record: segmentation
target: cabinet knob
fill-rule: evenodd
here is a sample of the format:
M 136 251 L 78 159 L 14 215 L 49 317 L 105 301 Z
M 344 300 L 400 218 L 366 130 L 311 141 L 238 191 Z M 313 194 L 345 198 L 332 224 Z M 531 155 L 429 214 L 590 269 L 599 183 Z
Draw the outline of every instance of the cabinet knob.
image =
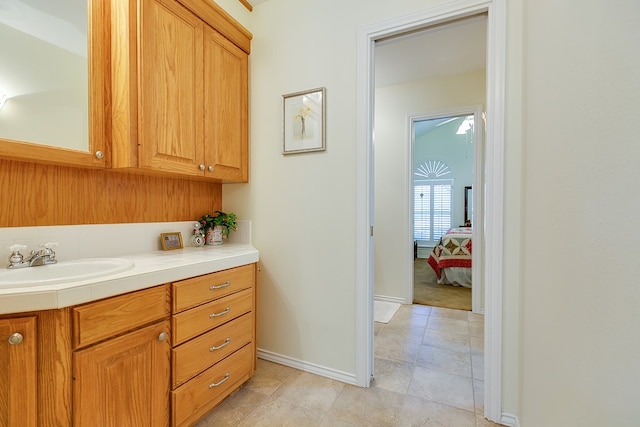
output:
M 158 339 L 158 340 L 162 342 L 166 340 L 168 335 L 166 332 L 163 332 L 159 334 Z
M 205 166 L 204 164 L 200 164 L 199 167 L 200 170 L 203 171 L 205 170 Z
M 214 166 L 213 165 L 209 165 L 208 167 L 208 171 L 211 172 L 215 171 L 214 170 Z
M 23 335 L 19 333 L 15 332 L 17 333 L 13 333 L 9 338 L 8 341 L 10 345 L 17 345 L 22 343 L 23 341 Z
M 102 159 L 104 157 L 104 153 L 101 151 L 96 151 L 95 155 L 97 159 Z

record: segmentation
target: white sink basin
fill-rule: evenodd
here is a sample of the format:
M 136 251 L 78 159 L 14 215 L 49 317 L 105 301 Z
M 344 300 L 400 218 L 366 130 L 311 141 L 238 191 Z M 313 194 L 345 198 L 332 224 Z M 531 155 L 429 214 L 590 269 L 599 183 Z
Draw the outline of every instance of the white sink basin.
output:
M 116 274 L 131 269 L 135 266 L 133 261 L 117 258 L 88 258 L 70 261 L 60 261 L 56 264 L 15 269 L 8 269 L 0 270 L 0 288 L 28 287 L 79 281 Z

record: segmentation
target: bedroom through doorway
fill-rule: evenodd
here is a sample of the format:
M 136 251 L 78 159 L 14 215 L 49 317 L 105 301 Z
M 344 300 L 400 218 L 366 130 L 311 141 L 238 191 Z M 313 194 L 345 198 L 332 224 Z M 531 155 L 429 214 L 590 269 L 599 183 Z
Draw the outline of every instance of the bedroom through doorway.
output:
M 413 275 L 413 304 L 472 311 L 472 236 L 474 164 L 475 157 L 474 140 L 475 117 L 473 109 L 462 109 L 456 112 L 431 116 L 416 117 L 411 120 L 412 168 L 413 188 L 412 207 L 414 252 Z

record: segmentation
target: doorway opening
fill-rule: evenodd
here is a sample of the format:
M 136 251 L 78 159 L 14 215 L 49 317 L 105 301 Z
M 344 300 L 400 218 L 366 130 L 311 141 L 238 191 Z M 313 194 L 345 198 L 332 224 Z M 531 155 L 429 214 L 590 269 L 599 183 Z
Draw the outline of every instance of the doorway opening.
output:
M 409 283 L 412 303 L 483 313 L 482 297 L 484 293 L 482 266 L 482 245 L 474 245 L 473 242 L 483 242 L 482 227 L 473 227 L 474 223 L 483 224 L 482 209 L 473 208 L 482 205 L 482 193 L 473 194 L 472 188 L 483 188 L 483 123 L 481 119 L 481 105 L 474 107 L 463 107 L 438 113 L 413 116 L 408 120 L 411 129 L 409 163 L 413 167 L 408 178 L 409 210 L 412 215 L 412 237 L 414 246 L 413 263 L 413 280 Z
M 486 121 L 485 177 L 484 189 L 474 189 L 485 194 L 485 219 L 482 225 L 485 237 L 483 244 L 486 256 L 483 260 L 486 288 L 484 298 L 486 302 L 485 325 L 485 381 L 484 385 L 485 405 L 485 416 L 491 420 L 497 421 L 501 419 L 502 283 L 502 262 L 504 167 L 504 87 L 506 16 L 505 0 L 460 0 L 450 2 L 416 13 L 361 28 L 358 37 L 358 59 L 356 173 L 356 347 L 356 384 L 369 387 L 373 372 L 374 227 L 374 199 L 373 195 L 374 177 L 373 133 L 375 88 L 374 83 L 374 49 L 376 41 L 391 37 L 409 33 L 486 12 L 488 18 L 487 29 Z M 410 255 L 412 247 L 405 249 Z M 406 227 L 407 236 L 412 232 Z

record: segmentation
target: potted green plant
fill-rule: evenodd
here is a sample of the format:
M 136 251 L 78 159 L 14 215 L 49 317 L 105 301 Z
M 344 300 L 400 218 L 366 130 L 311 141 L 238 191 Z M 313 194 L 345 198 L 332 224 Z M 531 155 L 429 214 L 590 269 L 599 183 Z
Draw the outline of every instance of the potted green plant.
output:
M 227 213 L 220 211 L 215 211 L 213 215 L 207 214 L 202 216 L 199 221 L 201 225 L 200 230 L 205 237 L 207 244 L 212 245 L 222 244 L 223 240 L 227 239 L 231 231 L 237 230 L 237 217 L 235 213 Z

